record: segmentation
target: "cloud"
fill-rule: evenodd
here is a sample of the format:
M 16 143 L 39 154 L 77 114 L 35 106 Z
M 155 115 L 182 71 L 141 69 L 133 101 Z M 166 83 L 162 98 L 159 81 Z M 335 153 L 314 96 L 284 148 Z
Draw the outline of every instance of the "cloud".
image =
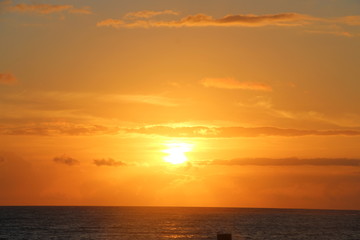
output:
M 130 134 L 153 135 L 169 137 L 181 137 L 204 138 L 225 138 L 248 137 L 260 137 L 271 136 L 290 137 L 313 136 L 360 136 L 360 130 L 349 130 L 348 128 L 331 130 L 298 129 L 292 128 L 266 127 L 244 127 L 238 126 L 230 127 L 196 126 L 183 126 L 175 127 L 163 125 L 155 125 L 136 128 L 132 128 L 120 127 L 116 124 L 104 125 L 82 123 L 82 124 L 69 121 L 48 121 L 50 122 L 26 123 L 4 123 L 0 125 L 0 135 L 29 136 L 86 136 L 107 135 Z
M 349 32 L 345 31 L 327 31 L 311 30 L 306 30 L 305 32 L 309 33 L 318 34 L 322 34 L 333 35 L 347 37 L 354 37 L 355 35 Z
M 7 85 L 12 85 L 17 83 L 18 82 L 16 77 L 13 74 L 9 73 L 0 73 L 0 84 Z
M 145 10 L 144 11 L 140 11 L 127 13 L 124 17 L 124 19 L 130 19 L 143 18 L 145 19 L 161 15 L 178 15 L 179 13 L 172 10 L 157 11 L 153 11 Z M 133 27 L 141 27 L 144 23 L 146 26 L 146 21 L 136 21 L 133 23 L 127 23 L 123 20 L 110 18 L 104 20 L 97 23 L 96 26 L 101 27 L 108 27 L 119 28 L 127 26 L 128 27 L 132 26 Z
M 72 7 L 72 5 L 61 5 L 41 4 L 17 4 L 17 5 L 9 7 L 8 9 L 9 11 L 20 12 L 31 12 L 43 14 L 50 14 L 56 12 L 60 12 L 71 9 Z
M 81 163 L 77 160 L 65 155 L 63 155 L 59 157 L 55 157 L 53 160 L 54 162 L 67 165 L 69 166 L 73 166 L 74 165 L 80 164 Z
M 122 166 L 127 166 L 127 164 L 121 161 L 116 161 L 113 159 L 110 158 L 106 159 L 96 159 L 92 162 L 97 166 L 111 166 L 115 167 Z
M 144 11 L 131 12 L 126 14 L 124 18 L 130 18 L 128 19 L 139 18 L 150 18 L 155 16 L 164 15 L 179 15 L 179 13 L 172 10 L 154 11 L 146 10 L 142 10 Z
M 109 134 L 113 134 L 118 132 L 117 127 L 108 127 L 99 125 L 89 124 L 79 124 L 68 122 L 44 122 L 46 123 L 30 124 L 22 126 L 0 126 L 0 135 L 26 135 L 49 136 L 59 135 L 82 136 L 98 135 Z
M 160 112 L 167 109 L 173 111 L 179 106 L 188 104 L 186 100 L 157 95 L 105 94 L 78 92 L 54 92 L 32 91 L 25 94 L 18 94 L 11 92 L 4 92 L 0 96 L 0 135 L 22 135 L 55 136 L 59 135 L 78 136 L 111 135 L 119 133 L 119 120 L 122 124 L 126 121 L 134 121 L 134 117 L 139 118 L 141 114 L 148 113 Z M 154 113 L 150 118 L 158 118 Z M 120 111 L 114 111 L 114 109 L 123 109 Z
M 137 103 L 142 103 L 167 107 L 175 107 L 180 105 L 179 101 L 174 99 L 156 95 L 119 95 L 114 97 L 122 101 L 132 102 Z
M 277 122 L 286 121 L 299 122 L 303 126 L 313 127 L 316 128 L 316 126 L 320 127 L 324 130 L 329 129 L 353 129 L 359 130 L 360 115 L 355 113 L 345 113 L 334 116 L 321 112 L 311 110 L 305 111 L 299 111 L 279 109 L 273 104 L 272 99 L 268 96 L 256 96 L 251 98 L 242 100 L 237 103 L 237 105 L 244 109 L 257 112 L 261 112 L 265 113 L 270 116 L 278 119 Z M 289 123 L 283 122 L 284 125 Z
M 126 23 L 125 21 L 118 19 L 109 18 L 109 19 L 104 20 L 97 23 L 96 26 L 101 27 L 106 27 L 121 28 L 137 28 L 135 27 L 146 28 L 151 26 L 147 26 L 149 22 L 145 21 L 137 21 L 133 23 Z
M 360 26 L 360 16 L 347 16 L 332 18 L 317 17 L 293 12 L 287 13 L 280 13 L 260 15 L 250 14 L 231 14 L 218 18 L 208 15 L 200 13 L 174 20 L 162 19 L 149 19 L 155 16 L 168 15 L 179 15 L 179 13 L 171 10 L 159 11 L 151 11 L 145 10 L 144 11 L 132 12 L 128 13 L 124 17 L 119 19 L 111 18 L 98 22 L 97 26 L 101 27 L 126 28 L 143 28 L 166 27 L 172 28 L 187 27 L 253 27 L 276 26 L 280 27 L 311 26 L 337 26 L 341 25 L 354 26 Z M 350 37 L 359 35 L 345 30 L 324 32 L 314 30 L 313 33 L 319 33 Z
M 311 158 L 307 159 L 291 158 L 277 158 L 279 159 L 271 158 L 236 158 L 238 159 L 226 160 L 221 160 L 205 161 L 201 162 L 201 161 L 196 162 L 200 165 L 221 165 L 232 166 L 236 165 L 241 166 L 245 166 L 249 165 L 254 166 L 345 166 L 360 167 L 360 159 L 338 158 Z
M 25 94 L 4 93 L 0 95 L 0 123 L 6 123 L 6 126 L 0 124 L 0 133 L 15 134 L 20 131 L 26 134 L 40 133 L 45 134 L 70 133 L 74 130 L 84 134 L 101 133 L 107 134 L 109 131 L 114 131 L 114 124 L 110 128 L 101 124 L 97 124 L 100 118 L 107 118 L 110 116 L 119 119 L 132 118 L 131 114 L 136 114 L 133 109 L 144 109 L 143 107 L 151 104 L 151 108 L 157 111 L 161 111 L 165 107 L 175 107 L 188 104 L 187 100 L 152 94 L 133 94 L 102 94 L 91 92 L 71 92 L 41 91 L 32 91 Z M 114 111 L 114 108 L 123 109 L 123 111 Z M 11 119 L 16 120 L 19 124 L 14 124 Z M 130 113 L 125 115 L 120 112 L 125 112 Z
M 360 26 L 360 16 L 347 16 L 339 18 L 338 18 L 333 21 L 337 22 L 353 26 Z
M 149 20 L 145 21 L 144 20 L 129 22 L 127 23 L 120 20 L 112 19 L 117 24 L 112 26 L 117 28 L 122 27 L 141 27 L 145 28 L 152 27 L 195 27 L 218 26 L 257 26 L 255 27 L 262 26 L 274 25 L 281 26 L 291 26 L 304 25 L 309 23 L 309 21 L 314 19 L 313 17 L 296 13 L 279 13 L 281 14 L 257 15 L 250 14 L 248 15 L 244 15 L 240 14 L 236 15 L 228 15 L 217 19 L 211 16 L 203 14 L 190 15 L 179 20 L 171 21 L 153 21 Z M 99 27 L 104 25 L 98 25 Z
M 87 92 L 65 92 L 47 91 L 43 92 L 39 91 L 33 91 L 25 95 L 21 95 L 7 94 L 0 95 L 0 101 L 16 103 L 17 105 L 24 104 L 30 105 L 34 104 L 36 108 L 41 108 L 41 106 L 46 106 L 53 105 L 60 106 L 60 110 L 69 109 L 74 110 L 78 108 L 83 108 L 83 104 L 77 105 L 76 102 L 88 102 L 89 97 L 93 100 L 92 104 L 95 102 L 101 104 L 122 104 L 131 102 L 132 103 L 139 103 L 171 107 L 175 107 L 180 105 L 185 102 L 183 99 L 179 99 L 153 94 L 102 94 Z
M 310 136 L 360 136 L 360 131 L 356 130 L 314 130 L 292 129 L 287 129 L 272 127 L 252 127 L 254 128 L 246 127 L 208 127 L 204 126 L 184 127 L 153 126 L 149 127 L 137 128 L 126 128 L 121 130 L 126 133 L 130 133 L 152 135 L 156 135 L 168 137 L 184 137 L 207 138 L 225 138 L 248 137 L 253 137 L 276 136 L 287 137 Z
M 272 87 L 268 85 L 263 83 L 249 82 L 240 82 L 233 78 L 205 78 L 200 81 L 201 84 L 206 87 L 210 87 L 228 89 L 244 89 L 249 90 L 268 91 L 272 91 Z
M 42 4 L 15 4 L 17 5 L 7 7 L 7 10 L 13 12 L 33 13 L 42 14 L 50 14 L 60 12 L 64 12 L 82 14 L 90 14 L 92 13 L 89 7 L 80 8 L 76 8 L 72 5 L 62 5 Z
M 108 27 L 112 27 L 117 28 L 122 25 L 125 24 L 124 21 L 115 19 L 107 19 L 102 21 L 101 21 L 96 24 L 96 26 L 100 27 L 104 26 Z
M 256 26 L 277 25 L 281 25 L 285 24 L 288 25 L 297 24 L 303 25 L 305 20 L 311 19 L 311 17 L 305 15 L 294 13 L 279 13 L 281 14 L 261 15 L 255 15 L 251 14 L 247 15 L 227 15 L 222 18 L 216 19 L 214 17 L 203 14 L 191 15 L 184 18 L 179 21 L 173 21 L 163 25 L 176 26 Z

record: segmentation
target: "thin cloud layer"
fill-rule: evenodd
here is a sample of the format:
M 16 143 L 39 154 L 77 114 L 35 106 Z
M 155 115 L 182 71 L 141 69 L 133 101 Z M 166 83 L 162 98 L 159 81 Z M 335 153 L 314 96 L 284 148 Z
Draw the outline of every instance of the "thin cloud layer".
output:
M 72 166 L 80 164 L 81 163 L 77 160 L 66 155 L 61 155 L 63 156 L 56 157 L 52 160 L 56 163 L 64 164 L 70 166 Z
M 126 103 L 138 103 L 170 107 L 175 107 L 180 105 L 184 103 L 183 99 L 169 97 L 161 95 L 151 94 L 101 94 L 86 92 L 60 92 L 52 91 L 40 92 L 34 91 L 26 95 L 18 95 L 4 94 L 0 96 L 0 101 L 8 101 L 20 103 L 27 103 L 32 102 L 41 103 L 37 105 L 45 105 L 51 103 L 57 105 L 60 101 L 70 103 L 81 101 L 87 101 L 90 97 L 93 101 L 105 104 L 113 103 L 111 104 Z M 16 78 L 12 75 L 5 74 L 3 79 L 3 81 L 8 83 L 16 81 Z
M 345 31 L 328 31 L 312 30 L 308 30 L 304 31 L 307 33 L 318 34 L 333 35 L 337 36 L 350 37 L 354 37 L 355 35 L 349 32 Z
M 206 87 L 210 87 L 228 89 L 244 89 L 249 90 L 268 91 L 272 91 L 272 87 L 268 85 L 263 83 L 249 82 L 240 82 L 233 78 L 205 78 L 200 81 L 201 84 Z
M 40 14 L 50 14 L 60 12 L 64 12 L 80 14 L 91 14 L 92 12 L 89 7 L 80 8 L 76 8 L 72 5 L 63 5 L 43 4 L 30 4 L 20 3 L 22 4 L 17 4 L 13 6 L 9 6 L 8 5 L 7 10 L 13 12 L 33 13 Z
M 125 24 L 125 22 L 121 20 L 115 19 L 110 19 L 112 18 L 101 21 L 96 24 L 96 26 L 101 27 L 109 27 L 118 28 L 120 26 Z
M 246 165 L 253 166 L 343 166 L 360 167 L 360 159 L 338 158 L 311 158 L 307 159 L 291 158 L 277 158 L 279 159 L 271 158 L 237 158 L 239 159 L 224 160 L 202 161 L 196 162 L 200 165 L 210 165 L 239 166 L 248 166 Z
M 17 5 L 9 7 L 8 9 L 9 11 L 20 12 L 31 12 L 43 14 L 50 14 L 56 12 L 60 12 L 71 9 L 73 7 L 70 5 L 60 5 L 40 4 L 36 4 L 32 5 L 28 4 L 17 4 Z
M 334 18 L 324 18 L 307 15 L 294 12 L 273 14 L 258 15 L 252 14 L 242 14 L 228 15 L 218 18 L 201 13 L 187 16 L 177 20 L 160 20 L 149 19 L 155 16 L 168 15 L 178 16 L 179 13 L 171 10 L 157 11 L 151 11 L 145 10 L 144 11 L 132 12 L 128 13 L 123 18 L 117 19 L 111 18 L 98 22 L 97 26 L 102 27 L 125 28 L 142 28 L 165 27 L 177 28 L 182 27 L 256 27 L 273 26 L 284 27 L 307 26 L 315 25 L 322 26 L 344 25 L 351 26 L 360 26 L 360 16 L 346 16 Z M 329 32 L 318 30 L 310 30 L 319 33 L 350 37 L 350 36 L 357 35 L 344 30 Z
M 333 21 L 338 22 L 352 26 L 360 26 L 360 16 L 346 16 L 344 17 L 339 18 Z
M 270 25 L 287 26 L 301 25 L 308 24 L 308 20 L 312 20 L 313 18 L 309 16 L 296 13 L 279 13 L 281 14 L 259 15 L 255 15 L 251 14 L 247 15 L 228 15 L 217 19 L 211 16 L 203 14 L 190 15 L 179 20 L 169 21 L 147 21 L 142 20 L 140 21 L 126 22 L 119 20 L 111 19 L 118 24 L 111 26 L 116 28 L 125 27 L 141 27 L 145 28 L 152 27 L 195 27 L 218 26 L 266 26 Z M 100 23 L 98 26 L 105 26 Z
M 159 25 L 179 27 L 184 26 L 221 26 L 256 26 L 279 25 L 301 25 L 305 24 L 304 20 L 312 19 L 310 17 L 305 15 L 294 13 L 279 13 L 281 14 L 261 15 L 251 15 L 253 14 L 245 15 L 228 15 L 218 19 L 214 18 L 214 17 L 203 14 L 191 15 L 184 18 L 178 21 L 173 21 L 165 23 L 159 23 Z
M 202 126 L 188 127 L 180 127 L 176 128 L 165 126 L 154 126 L 150 127 L 126 129 L 121 129 L 127 133 L 131 133 L 151 135 L 156 135 L 170 137 L 186 137 L 209 138 L 224 138 L 247 137 L 277 136 L 286 137 L 309 136 L 360 136 L 360 131 L 354 130 L 313 130 L 291 129 L 285 129 L 273 127 L 256 127 L 252 128 L 240 127 L 206 127 Z
M 22 126 L 0 125 L 0 135 L 29 136 L 88 136 L 107 135 L 130 134 L 153 135 L 168 137 L 218 138 L 254 137 L 276 136 L 285 137 L 318 136 L 360 136 L 360 130 L 354 130 L 341 129 L 333 130 L 316 130 L 294 129 L 271 127 L 218 127 L 196 126 L 184 127 L 154 126 L 135 128 L 122 128 L 118 126 L 111 126 L 87 124 L 79 124 L 68 122 L 53 122 L 55 123 L 32 124 Z
M 113 134 L 118 132 L 118 129 L 116 127 L 112 127 L 112 128 L 104 126 L 88 124 L 78 124 L 67 122 L 56 122 L 52 123 L 47 123 L 31 124 L 23 126 L 0 126 L 0 135 L 20 135 L 27 136 L 25 135 L 46 136 L 67 135 L 72 136 L 87 136 L 96 135 Z
M 7 85 L 12 85 L 17 83 L 18 82 L 16 77 L 13 74 L 9 73 L 0 73 L 0 84 Z
M 109 158 L 110 159 L 96 159 L 92 162 L 97 166 L 107 166 L 114 167 L 123 166 L 127 166 L 127 164 L 121 161 L 117 161 L 113 159 Z
M 154 11 L 146 10 L 142 10 L 144 11 L 131 12 L 126 14 L 124 18 L 132 19 L 137 18 L 150 18 L 161 15 L 179 15 L 179 13 L 172 10 Z
M 178 100 L 176 100 L 171 98 L 155 95 L 121 95 L 117 96 L 117 98 L 122 101 L 138 103 L 141 103 L 153 105 L 168 107 L 175 107 L 180 105 Z

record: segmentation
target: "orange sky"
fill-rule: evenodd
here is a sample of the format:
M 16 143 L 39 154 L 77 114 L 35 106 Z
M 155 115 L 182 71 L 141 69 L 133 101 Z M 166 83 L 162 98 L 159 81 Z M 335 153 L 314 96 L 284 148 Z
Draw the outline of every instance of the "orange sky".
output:
M 0 205 L 101 205 L 253 207 L 360 209 L 360 67 L 360 2 L 352 0 L 273 1 L 261 0 L 210 0 L 205 4 L 200 1 L 174 0 L 76 1 L 71 0 L 35 1 L 6 0 L 0 2 L 0 134 Z

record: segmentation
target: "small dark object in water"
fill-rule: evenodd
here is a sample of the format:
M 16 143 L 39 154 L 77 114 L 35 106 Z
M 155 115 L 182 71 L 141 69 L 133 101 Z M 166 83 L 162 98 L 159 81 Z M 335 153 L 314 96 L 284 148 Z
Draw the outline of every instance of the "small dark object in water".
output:
M 232 235 L 230 234 L 217 234 L 217 240 L 232 240 Z

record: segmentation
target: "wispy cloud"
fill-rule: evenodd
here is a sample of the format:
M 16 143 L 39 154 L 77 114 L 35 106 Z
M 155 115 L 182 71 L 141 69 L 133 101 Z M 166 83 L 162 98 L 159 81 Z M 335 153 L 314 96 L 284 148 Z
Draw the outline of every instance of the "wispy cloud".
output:
M 64 155 L 57 157 L 53 158 L 53 161 L 56 163 L 64 164 L 70 166 L 77 165 L 81 163 L 77 160 L 66 155 Z
M 200 126 L 178 127 L 173 127 L 162 125 L 134 128 L 128 128 L 111 125 L 81 124 L 69 122 L 45 122 L 39 123 L 21 125 L 19 124 L 13 125 L 9 124 L 0 126 L 0 135 L 21 135 L 54 136 L 60 135 L 69 136 L 84 136 L 107 135 L 130 134 L 153 135 L 171 137 L 209 138 L 226 138 L 249 137 L 262 137 L 271 136 L 290 137 L 313 136 L 351 136 L 355 137 L 360 136 L 360 131 L 355 129 L 351 130 L 345 129 L 325 130 L 303 129 L 288 128 L 268 127 L 241 127 L 237 126 L 233 127 L 216 127 Z
M 174 16 L 179 15 L 179 13 L 171 10 L 159 11 L 145 11 L 132 12 L 128 13 L 122 18 L 111 18 L 98 22 L 97 26 L 101 27 L 126 28 L 143 28 L 166 27 L 170 28 L 189 27 L 263 27 L 267 26 L 288 27 L 292 27 L 301 26 L 306 28 L 315 27 L 331 26 L 335 25 L 343 27 L 346 26 L 360 26 L 360 16 L 346 16 L 334 18 L 317 17 L 293 12 L 287 13 L 280 13 L 260 15 L 250 14 L 238 14 L 226 15 L 219 18 L 201 13 L 196 14 L 173 20 L 165 19 L 151 19 L 155 16 L 170 15 Z M 308 32 L 350 37 L 359 35 L 357 33 L 353 33 L 345 29 L 341 29 L 338 31 L 324 31 L 315 29 L 308 29 Z
M 272 91 L 272 87 L 268 85 L 263 83 L 251 82 L 240 82 L 233 78 L 205 78 L 200 81 L 201 84 L 206 87 L 210 87 L 228 89 L 244 89 L 249 90 L 268 91 Z
M 64 105 L 64 102 L 76 102 L 84 100 L 85 101 L 90 98 L 97 102 L 106 103 L 124 103 L 128 102 L 148 104 L 162 106 L 173 107 L 181 105 L 184 101 L 182 99 L 178 99 L 165 96 L 158 94 L 100 94 L 88 92 L 58 92 L 54 91 L 44 92 L 38 92 L 34 91 L 30 93 L 25 95 L 15 95 L 5 94 L 0 96 L 0 100 L 6 101 L 10 101 L 20 103 L 24 103 L 35 102 L 41 105 L 42 104 L 46 105 L 50 102 L 57 104 L 60 100 Z M 14 83 L 17 79 L 11 74 L 0 74 L 1 79 L 0 82 L 7 83 Z
M 236 104 L 243 109 L 247 109 L 247 110 L 266 113 L 268 116 L 277 118 L 277 122 L 281 122 L 282 120 L 296 122 L 296 121 L 301 122 L 306 125 L 310 126 L 309 124 L 318 126 L 322 125 L 321 129 L 340 129 L 342 128 L 348 130 L 348 129 L 359 130 L 360 115 L 357 113 L 345 113 L 334 116 L 321 112 L 312 110 L 304 111 L 285 109 L 278 108 L 272 101 L 271 97 L 267 96 L 256 96 L 251 98 L 242 100 Z
M 151 109 L 157 112 L 171 108 L 172 111 L 179 106 L 187 104 L 186 100 L 151 94 L 136 95 L 128 94 L 103 94 L 84 92 L 61 92 L 26 91 L 22 92 L 4 92 L 0 96 L 0 135 L 27 135 L 50 136 L 62 135 L 77 136 L 110 135 L 119 133 L 119 121 L 133 121 L 132 117 L 140 111 L 145 111 L 150 113 Z M 114 109 L 124 109 L 124 111 L 114 111 Z
M 339 18 L 332 20 L 335 22 L 343 23 L 348 25 L 355 26 L 360 26 L 360 16 L 346 16 L 344 17 Z
M 175 107 L 180 105 L 179 100 L 174 99 L 158 95 L 120 95 L 116 96 L 112 96 L 122 101 L 138 103 L 142 103 L 146 104 L 162 106 L 167 107 Z
M 107 158 L 109 159 L 96 159 L 92 162 L 97 166 L 108 166 L 115 167 L 122 166 L 126 166 L 128 165 L 124 162 L 120 161 L 113 160 L 115 159 Z
M 46 123 L 29 124 L 21 126 L 17 125 L 18 126 L 0 126 L 0 135 L 26 135 L 49 136 L 59 135 L 82 136 L 98 135 L 109 134 L 114 134 L 118 132 L 117 127 L 109 127 L 91 124 L 80 124 L 68 122 L 44 122 Z
M 125 24 L 125 22 L 121 20 L 115 19 L 113 19 L 109 18 L 111 19 L 106 19 L 101 21 L 96 24 L 96 26 L 101 27 L 108 27 L 119 28 L 121 26 Z
M 60 5 L 40 4 L 33 4 L 35 5 L 27 4 L 18 4 L 14 6 L 10 6 L 8 9 L 9 11 L 20 12 L 31 12 L 43 14 L 50 14 L 56 12 L 60 12 L 71 9 L 73 7 L 70 5 Z
M 144 28 L 153 27 L 195 27 L 218 26 L 260 26 L 277 25 L 279 26 L 284 25 L 288 26 L 299 25 L 303 25 L 309 23 L 306 21 L 314 19 L 309 16 L 296 13 L 279 13 L 281 14 L 257 15 L 240 15 L 242 14 L 234 15 L 228 15 L 221 18 L 215 18 L 211 16 L 203 14 L 190 15 L 179 20 L 167 21 L 153 21 L 149 20 L 145 21 L 144 20 L 129 22 L 117 21 L 117 24 L 112 26 L 117 28 L 122 27 L 146 27 Z
M 17 4 L 12 6 L 8 6 L 6 10 L 13 12 L 33 13 L 40 14 L 50 14 L 60 12 L 64 12 L 82 14 L 91 14 L 92 12 L 89 7 L 77 8 L 76 8 L 72 5 L 64 5 L 44 4 L 30 4 L 20 3 L 22 4 Z M 8 2 L 9 5 L 12 2 Z
M 35 115 L 39 118 L 49 117 L 52 119 L 60 119 L 60 121 L 64 121 L 68 118 L 90 117 L 90 115 L 98 117 L 99 110 L 97 106 L 103 106 L 102 110 L 105 112 L 110 111 L 110 108 L 122 108 L 127 105 L 132 105 L 141 108 L 142 105 L 151 105 L 155 108 L 175 107 L 187 104 L 186 100 L 168 97 L 161 94 L 100 94 L 92 92 L 76 92 L 36 91 L 31 91 L 24 94 L 3 93 L 0 97 L 0 110 L 1 108 L 0 114 L 1 118 L 15 116 Z M 87 101 L 92 98 L 91 102 Z
M 304 32 L 315 34 L 320 34 L 333 35 L 347 37 L 354 37 L 355 35 L 347 31 L 330 31 L 314 30 L 307 30 Z
M 306 159 L 296 158 L 236 158 L 238 159 L 224 160 L 202 161 L 196 162 L 200 165 L 219 165 L 234 166 L 232 165 L 244 166 L 248 165 L 255 166 L 347 166 L 360 167 L 360 159 L 338 158 L 310 158 Z
M 142 10 L 144 11 L 131 12 L 126 14 L 124 18 L 134 19 L 135 18 L 149 18 L 161 15 L 179 15 L 179 13 L 172 10 L 155 11 L 147 10 Z
M 186 137 L 209 138 L 224 138 L 247 137 L 275 136 L 289 137 L 306 136 L 360 136 L 360 131 L 356 130 L 314 130 L 292 129 L 287 129 L 272 127 L 256 127 L 252 128 L 240 127 L 207 127 L 203 126 L 185 127 L 177 127 L 159 126 L 151 126 L 153 127 L 133 128 L 126 128 L 121 130 L 127 133 L 131 133 L 151 135 L 156 135 L 170 137 Z
M 7 85 L 12 85 L 17 83 L 18 82 L 16 77 L 13 74 L 9 73 L 0 73 L 0 84 Z
M 203 14 L 191 15 L 184 18 L 178 21 L 162 22 L 156 23 L 160 26 L 178 27 L 187 26 L 189 27 L 194 26 L 194 27 L 199 26 L 255 26 L 278 25 L 301 25 L 305 24 L 304 20 L 311 19 L 311 17 L 305 15 L 294 13 L 279 13 L 281 14 L 259 15 L 251 15 L 253 14 L 245 15 L 240 14 L 236 15 L 228 15 L 217 19 L 211 16 Z

